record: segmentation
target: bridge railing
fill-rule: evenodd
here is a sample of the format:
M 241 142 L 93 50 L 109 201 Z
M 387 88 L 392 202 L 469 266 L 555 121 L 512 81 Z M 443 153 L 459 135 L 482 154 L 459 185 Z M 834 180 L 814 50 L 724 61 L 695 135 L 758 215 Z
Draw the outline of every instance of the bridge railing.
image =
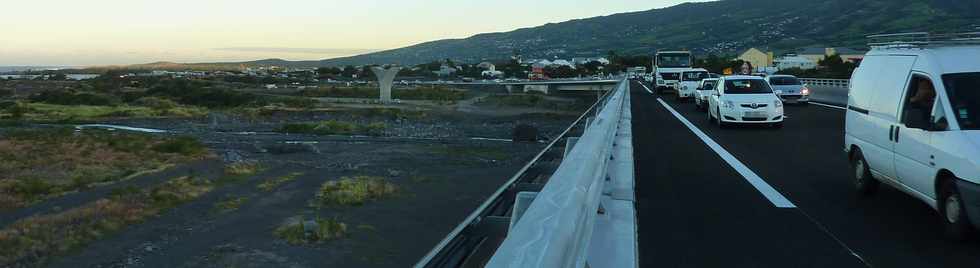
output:
M 486 267 L 585 267 L 588 250 L 603 190 L 608 177 L 607 169 L 612 158 L 615 138 L 621 123 L 628 98 L 628 82 L 622 82 L 606 101 L 594 119 L 544 187 L 510 231 L 505 239 L 488 263 Z
M 574 121 L 560 134 L 552 138 L 549 144 L 512 177 L 499 188 L 481 205 L 476 209 L 423 257 L 414 267 L 425 268 L 483 267 L 496 251 L 507 235 L 516 195 L 523 191 L 540 192 L 551 178 L 558 167 L 552 164 L 555 159 L 562 159 L 563 153 L 572 135 L 581 135 L 591 124 L 617 90 L 611 90 L 604 93 L 596 102 Z M 625 84 L 621 84 L 617 89 L 622 89 Z
M 834 87 L 841 88 L 849 88 L 849 79 L 833 79 L 811 78 L 799 78 L 800 81 L 805 84 L 816 86 Z

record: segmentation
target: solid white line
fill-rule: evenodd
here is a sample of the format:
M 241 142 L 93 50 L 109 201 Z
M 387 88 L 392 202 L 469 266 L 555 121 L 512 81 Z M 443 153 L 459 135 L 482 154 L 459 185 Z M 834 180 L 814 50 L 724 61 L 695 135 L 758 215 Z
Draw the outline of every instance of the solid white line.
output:
M 847 109 L 844 107 L 833 105 L 816 102 L 811 101 L 810 103 L 816 105 L 831 108 L 833 108 L 845 110 Z
M 699 129 L 660 98 L 656 99 L 680 121 L 685 125 L 709 147 L 713 150 L 734 169 L 741 175 L 765 197 L 775 206 L 779 208 L 797 208 L 794 204 L 770 185 L 766 183 L 763 179 L 721 146 Z
M 651 94 L 655 94 L 654 93 L 651 89 L 646 86 L 641 82 L 638 83 L 649 93 Z

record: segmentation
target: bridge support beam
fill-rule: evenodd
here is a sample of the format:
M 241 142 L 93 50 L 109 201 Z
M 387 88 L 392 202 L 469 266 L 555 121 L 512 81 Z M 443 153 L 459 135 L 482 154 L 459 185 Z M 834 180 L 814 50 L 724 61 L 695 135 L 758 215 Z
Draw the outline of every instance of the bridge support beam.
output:
M 372 67 L 371 70 L 376 76 L 379 82 L 380 92 L 380 101 L 384 103 L 388 103 L 392 102 L 392 88 L 394 79 L 397 74 L 403 67 L 391 67 L 386 69 L 382 67 Z

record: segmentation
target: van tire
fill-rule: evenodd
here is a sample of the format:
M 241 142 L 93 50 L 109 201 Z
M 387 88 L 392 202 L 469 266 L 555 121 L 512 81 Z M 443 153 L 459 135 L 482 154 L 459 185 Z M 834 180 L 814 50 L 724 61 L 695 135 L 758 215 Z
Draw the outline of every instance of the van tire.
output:
M 706 107 L 705 110 L 707 115 L 708 123 L 713 123 L 713 118 L 712 114 L 710 110 L 710 108 Z
M 952 241 L 960 242 L 967 241 L 975 235 L 976 231 L 969 220 L 963 201 L 956 186 L 955 179 L 951 178 L 944 178 L 940 183 L 939 201 L 937 205 L 944 227 L 944 231 L 946 238 Z M 957 211 L 950 211 L 954 209 Z
M 855 188 L 860 196 L 870 196 L 874 194 L 880 186 L 880 182 L 874 178 L 870 171 L 870 169 L 864 157 L 862 152 L 858 150 L 852 160 L 852 174 L 854 177 L 854 182 Z

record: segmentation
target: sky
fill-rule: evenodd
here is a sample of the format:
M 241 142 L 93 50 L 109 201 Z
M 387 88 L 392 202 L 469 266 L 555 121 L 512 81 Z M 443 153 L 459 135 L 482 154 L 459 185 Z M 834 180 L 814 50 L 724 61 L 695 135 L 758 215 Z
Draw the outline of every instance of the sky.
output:
M 611 0 L 599 1 L 540 0 L 532 1 L 508 0 L 485 1 L 465 0 L 362 0 L 350 1 L 328 0 L 152 0 L 35 0 L 29 1 L 5 0 L 0 5 L 0 66 L 84 66 L 134 64 L 161 61 L 186 62 L 221 62 L 279 58 L 291 60 L 315 60 L 361 54 L 373 51 L 397 48 L 439 39 L 468 37 L 479 33 L 507 31 L 574 19 L 661 8 L 689 1 L 679 0 Z

